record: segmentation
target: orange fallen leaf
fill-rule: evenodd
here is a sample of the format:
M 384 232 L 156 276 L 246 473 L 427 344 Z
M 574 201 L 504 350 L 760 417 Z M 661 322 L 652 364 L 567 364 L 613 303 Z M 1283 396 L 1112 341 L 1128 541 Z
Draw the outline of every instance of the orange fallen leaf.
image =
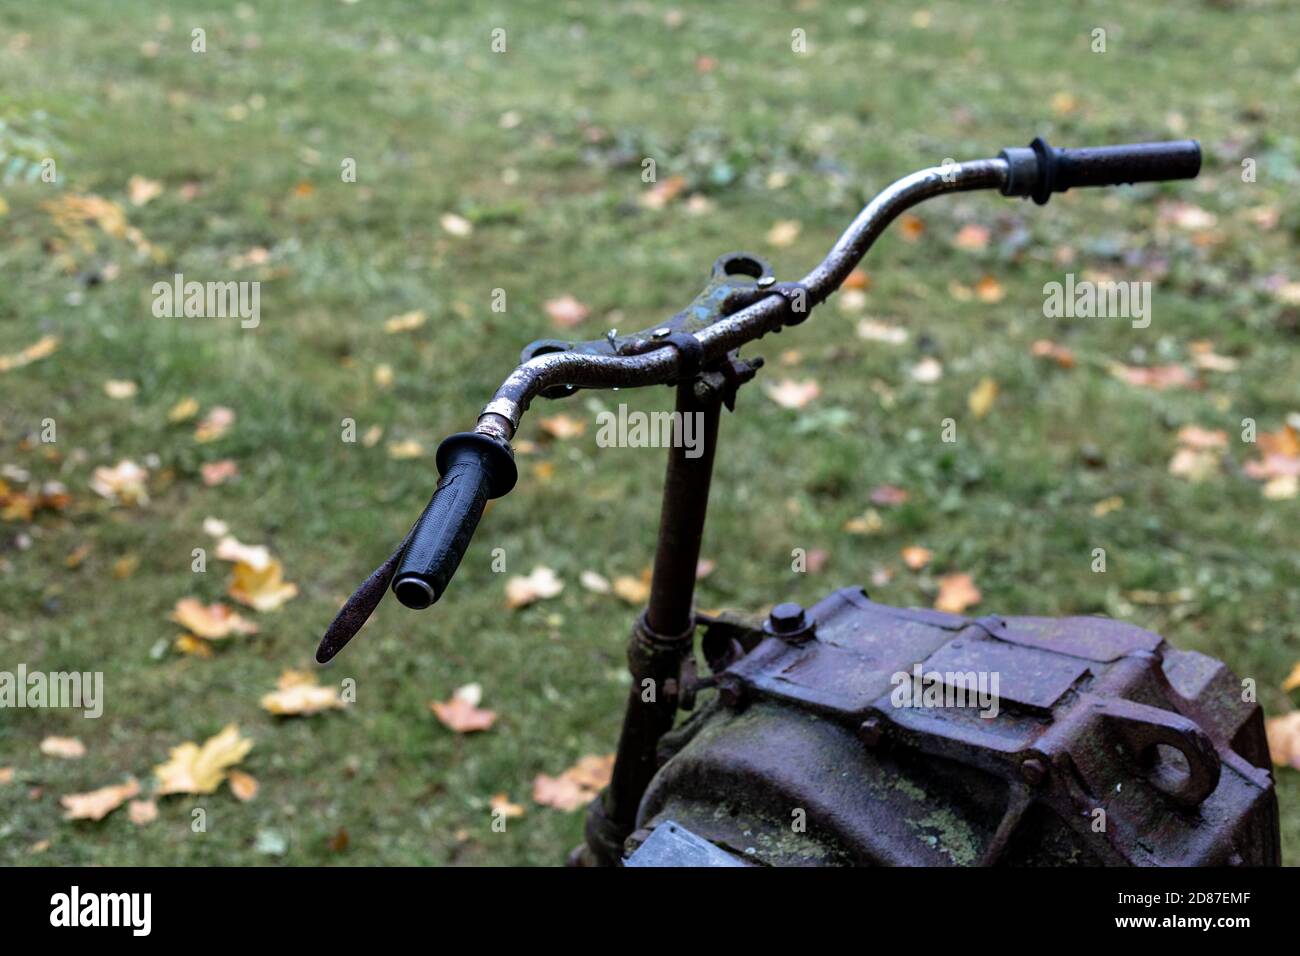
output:
M 649 598 L 652 573 L 650 568 L 645 568 L 639 576 L 624 575 L 616 576 L 612 584 L 612 592 L 621 599 L 630 605 L 637 606 L 645 602 Z
M 202 443 L 212 442 L 224 436 L 236 419 L 236 413 L 230 408 L 223 406 L 214 406 L 197 426 L 194 435 L 195 441 Z
M 255 634 L 259 631 L 258 625 L 243 618 L 229 607 L 218 602 L 207 605 L 193 597 L 180 599 L 176 604 L 170 619 L 186 628 L 196 636 L 211 640 L 224 638 L 234 634 Z
M 571 295 L 567 293 L 556 298 L 548 300 L 544 303 L 544 309 L 554 325 L 562 329 L 570 329 L 582 323 L 590 314 L 589 308 Z
M 57 337 L 47 335 L 16 353 L 5 355 L 0 355 L 0 373 L 8 372 L 49 356 L 57 350 L 59 342 Z
M 65 795 L 59 800 L 65 811 L 64 820 L 100 820 L 116 809 L 129 799 L 136 796 L 141 789 L 137 778 L 131 777 L 125 784 L 106 786 L 93 791 Z
M 1276 766 L 1289 766 L 1300 771 L 1300 710 L 1295 710 L 1277 717 L 1265 719 L 1266 734 L 1271 760 Z
M 131 823 L 138 826 L 146 825 L 156 820 L 158 816 L 158 811 L 156 802 L 152 800 L 132 800 L 128 806 L 128 817 Z
M 1076 360 L 1072 350 L 1046 339 L 1041 339 L 1034 342 L 1031 347 L 1031 353 L 1037 357 L 1046 358 L 1056 362 L 1060 366 L 1064 368 L 1074 368 Z
M 562 413 L 540 419 L 538 423 L 542 431 L 555 438 L 563 440 L 574 438 L 583 435 L 587 424 L 583 421 Z
M 645 209 L 658 210 L 663 208 L 684 191 L 687 184 L 686 178 L 681 175 L 674 175 L 657 182 L 640 196 L 640 203 Z
M 936 610 L 956 614 L 960 614 L 970 607 L 980 602 L 982 594 L 975 585 L 971 575 L 964 573 L 952 573 L 939 578 L 939 591 L 934 606 Z
M 900 487 L 890 484 L 883 484 L 872 489 L 868 497 L 871 503 L 882 506 L 891 507 L 901 505 L 910 499 L 910 493 Z
M 958 231 L 953 241 L 955 247 L 968 251 L 981 251 L 987 247 L 990 235 L 989 231 L 986 227 L 976 224 L 967 224 Z
M 902 548 L 901 555 L 904 562 L 911 570 L 918 571 L 925 567 L 932 560 L 932 552 L 923 546 L 913 545 Z
M 187 742 L 172 748 L 168 761 L 153 768 L 159 784 L 156 792 L 159 796 L 178 793 L 193 794 L 206 794 L 215 792 L 226 776 L 228 769 L 241 761 L 253 747 L 252 739 L 241 737 L 237 724 L 228 724 L 222 731 L 208 739 L 202 746 L 192 742 Z
M 990 304 L 1000 302 L 1005 296 L 1005 291 L 997 279 L 990 275 L 984 275 L 976 284 L 974 291 L 976 297 L 979 301 Z
M 1225 448 L 1227 444 L 1227 433 L 1223 430 L 1211 430 L 1192 424 L 1183 426 L 1177 434 L 1177 439 L 1180 444 L 1194 449 L 1207 449 Z
M 202 464 L 200 468 L 202 480 L 205 486 L 212 487 L 220 485 L 238 476 L 239 472 L 238 463 L 232 459 L 224 459 Z
M 871 281 L 869 275 L 859 268 L 855 268 L 849 274 L 842 283 L 841 288 L 847 290 L 857 290 L 864 291 L 870 287 Z
M 587 755 L 555 778 L 541 773 L 535 777 L 533 785 L 533 800 L 537 803 L 570 812 L 588 804 L 610 780 L 612 774 L 614 754 L 604 756 Z
M 925 224 L 917 215 L 905 213 L 898 219 L 898 226 L 903 240 L 910 243 L 918 241 L 925 231 Z
M 1300 662 L 1297 662 L 1288 676 L 1283 682 L 1282 687 L 1282 691 L 1289 691 L 1300 687 Z
M 314 673 L 289 669 L 283 673 L 277 682 L 277 690 L 264 694 L 259 705 L 265 710 L 278 716 L 311 716 L 328 710 L 345 708 L 346 702 L 341 698 L 338 687 L 318 685 Z
M 383 322 L 383 330 L 389 334 L 397 334 L 403 332 L 412 331 L 422 326 L 428 320 L 425 312 L 421 310 L 415 310 L 390 317 Z
M 1114 376 L 1135 386 L 1157 390 L 1163 390 L 1175 387 L 1197 387 L 1199 384 L 1194 376 L 1182 365 L 1171 365 L 1142 367 L 1130 366 L 1117 363 L 1110 368 Z
M 228 774 L 228 783 L 233 794 L 242 802 L 247 802 L 254 799 L 259 789 L 258 781 L 251 775 L 239 770 L 231 769 Z
M 522 817 L 526 812 L 524 807 L 511 802 L 507 793 L 502 792 L 491 796 L 489 802 L 490 808 L 494 814 L 499 813 L 506 818 L 515 818 Z
M 446 702 L 430 702 L 429 707 L 439 721 L 452 730 L 462 734 L 489 730 L 497 720 L 497 713 L 491 710 L 479 708 L 482 696 L 482 687 L 475 682 L 458 688 Z

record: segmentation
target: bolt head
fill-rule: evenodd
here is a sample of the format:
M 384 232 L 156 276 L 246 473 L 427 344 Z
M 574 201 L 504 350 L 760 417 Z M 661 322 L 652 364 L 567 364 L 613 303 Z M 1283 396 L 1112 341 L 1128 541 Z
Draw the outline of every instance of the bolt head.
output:
M 757 287 L 762 288 L 768 288 L 774 285 L 776 282 L 775 276 L 767 275 L 759 278 L 756 282 Z
M 857 732 L 859 738 L 867 747 L 874 747 L 879 744 L 882 736 L 882 726 L 879 718 L 871 717 L 861 723 Z
M 784 602 L 774 607 L 769 617 L 772 630 L 777 633 L 789 633 L 801 629 L 805 624 L 806 619 L 804 609 L 799 604 L 792 602 Z
M 1021 765 L 1021 774 L 1024 781 L 1032 786 L 1037 786 L 1043 783 L 1047 776 L 1047 769 L 1043 762 L 1033 757 L 1024 761 Z

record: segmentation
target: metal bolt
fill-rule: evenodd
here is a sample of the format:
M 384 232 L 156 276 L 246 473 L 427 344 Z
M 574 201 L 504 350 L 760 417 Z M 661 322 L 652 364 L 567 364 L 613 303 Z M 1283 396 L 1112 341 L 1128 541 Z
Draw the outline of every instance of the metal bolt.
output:
M 792 602 L 784 602 L 775 606 L 769 616 L 771 627 L 775 633 L 789 633 L 797 631 L 805 625 L 805 611 L 799 604 Z
M 774 285 L 776 282 L 775 276 L 767 275 L 759 278 L 756 283 L 758 288 L 768 288 Z
M 871 717 L 861 723 L 857 732 L 859 738 L 867 747 L 874 747 L 878 745 L 882 736 L 882 728 L 880 719 L 876 717 Z
M 1047 773 L 1047 769 L 1041 761 L 1037 759 L 1031 758 L 1024 761 L 1021 765 L 1021 774 L 1024 781 L 1032 786 L 1038 786 L 1046 779 Z
M 667 336 L 671 333 L 671 329 L 667 327 L 660 327 L 653 330 L 652 334 L 654 338 L 662 338 Z
M 719 679 L 718 687 L 719 697 L 722 704 L 730 709 L 739 709 L 745 702 L 744 688 L 739 679 L 731 675 L 725 675 Z

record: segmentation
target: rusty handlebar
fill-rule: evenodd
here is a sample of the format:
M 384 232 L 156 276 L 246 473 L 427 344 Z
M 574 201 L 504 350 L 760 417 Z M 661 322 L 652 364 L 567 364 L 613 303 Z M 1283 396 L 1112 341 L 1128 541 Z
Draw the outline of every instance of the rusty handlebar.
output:
M 1052 193 L 1072 188 L 1191 178 L 1198 174 L 1201 162 L 1200 144 L 1192 140 L 1059 150 L 1039 138 L 1028 146 L 1002 150 L 998 157 L 921 169 L 890 184 L 865 206 L 818 265 L 798 282 L 776 283 L 770 276 L 758 277 L 752 288 L 738 292 L 718 317 L 705 326 L 661 340 L 648 331 L 611 345 L 606 355 L 589 350 L 551 350 L 525 360 L 505 380 L 482 411 L 473 432 L 457 433 L 443 442 L 436 457 L 441 479 L 428 505 L 397 550 L 366 581 L 340 611 L 322 640 L 316 658 L 323 663 L 331 659 L 364 623 L 390 583 L 400 602 L 417 610 L 438 601 L 459 564 L 488 499 L 506 494 L 515 483 L 516 471 L 509 443 L 532 400 L 540 394 L 566 393 L 578 388 L 625 388 L 670 383 L 681 375 L 716 363 L 741 346 L 788 325 L 802 323 L 808 311 L 834 293 L 890 223 L 909 208 L 941 194 L 987 189 L 1045 204 Z

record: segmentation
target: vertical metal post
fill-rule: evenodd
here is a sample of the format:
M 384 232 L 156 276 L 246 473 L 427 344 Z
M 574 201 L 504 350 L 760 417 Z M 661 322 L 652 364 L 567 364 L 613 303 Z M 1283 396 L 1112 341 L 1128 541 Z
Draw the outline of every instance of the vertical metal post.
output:
M 620 858 L 623 840 L 633 831 L 638 804 L 656 770 L 656 747 L 661 737 L 673 726 L 677 709 L 682 661 L 693 652 L 694 628 L 692 604 L 720 418 L 721 397 L 711 390 L 702 398 L 696 394 L 696 377 L 677 384 L 676 410 L 681 416 L 678 427 L 685 428 L 688 415 L 701 438 L 695 450 L 685 448 L 679 434 L 670 451 L 662 502 L 660 527 L 647 610 L 634 628 L 627 653 L 632 680 L 610 785 L 589 807 L 586 834 L 587 861 L 610 866 Z

